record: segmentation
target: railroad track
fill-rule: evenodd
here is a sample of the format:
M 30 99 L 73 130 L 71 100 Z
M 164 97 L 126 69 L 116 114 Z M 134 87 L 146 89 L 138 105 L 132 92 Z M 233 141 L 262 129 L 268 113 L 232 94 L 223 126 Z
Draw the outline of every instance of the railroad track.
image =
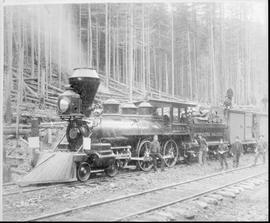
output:
M 6 197 L 8 196 L 20 194 L 24 194 L 37 191 L 50 189 L 51 188 L 63 187 L 68 186 L 68 187 L 73 186 L 75 187 L 81 185 L 89 186 L 90 185 L 97 184 L 96 180 L 97 181 L 108 178 L 108 176 L 104 175 L 99 175 L 91 176 L 91 177 L 87 182 L 83 182 L 75 181 L 62 183 L 52 184 L 44 184 L 47 186 L 39 186 L 41 185 L 21 187 L 15 183 L 12 182 L 3 184 L 3 193 L 2 195 Z M 129 176 L 133 173 L 135 172 L 139 173 L 139 175 L 143 174 L 147 174 L 146 172 L 140 171 L 131 170 L 125 173 L 121 173 L 117 176 L 126 177 L 124 176 Z
M 94 175 L 96 176 L 91 176 L 91 177 L 88 181 L 83 183 L 81 182 L 74 181 L 70 182 L 53 184 L 44 184 L 42 187 L 42 184 L 33 186 L 20 187 L 20 186 L 13 182 L 5 183 L 3 185 L 3 194 L 1 194 L 5 197 L 15 195 L 24 194 L 38 191 L 45 190 L 52 188 L 62 187 L 69 186 L 73 186 L 75 187 L 79 185 L 83 185 L 87 186 L 95 184 L 98 184 L 95 181 L 97 178 L 98 180 L 107 178 L 109 176 L 103 175 Z M 123 174 L 122 170 L 116 177 L 123 177 L 130 176 L 136 172 L 138 176 L 142 175 L 146 175 L 150 172 L 137 171 L 139 170 L 134 169 L 130 169 L 126 171 Z M 245 166 L 247 167 L 242 167 L 245 168 L 249 168 L 249 166 Z M 179 167 L 178 166 L 178 165 L 174 167 L 175 168 Z M 240 168 L 238 169 L 243 169 L 241 168 Z
M 210 193 L 214 193 L 226 188 L 230 188 L 237 184 L 257 178 L 266 174 L 266 172 L 260 171 L 259 167 L 250 168 L 251 166 L 241 168 L 212 174 L 201 177 L 156 188 L 136 193 L 134 193 L 94 203 L 79 206 L 55 212 L 29 218 L 24 221 L 51 220 L 68 220 L 66 221 L 81 219 L 79 220 L 98 221 L 119 221 L 133 218 L 139 215 L 157 210 L 171 205 L 200 197 Z
M 8 196 L 20 194 L 24 194 L 37 191 L 60 187 L 70 186 L 74 186 L 74 187 L 83 185 L 87 186 L 95 184 L 97 184 L 97 181 L 103 180 L 110 177 L 104 174 L 100 175 L 91 176 L 91 177 L 87 182 L 83 182 L 75 181 L 62 183 L 52 184 L 42 184 L 45 185 L 47 186 L 41 186 L 41 185 L 21 187 L 15 183 L 12 182 L 3 184 L 3 193 L 2 195 L 6 197 Z M 131 174 L 135 172 L 140 175 L 143 174 L 147 174 L 147 172 L 140 171 L 134 170 L 129 170 L 129 171 L 122 173 L 119 174 L 120 177 L 131 176 Z
M 21 187 L 15 183 L 12 182 L 3 184 L 3 194 L 2 194 L 4 197 L 29 193 L 43 190 L 47 190 L 51 188 L 63 187 L 68 186 L 68 187 L 73 186 L 75 187 L 81 185 L 87 186 L 97 184 L 96 180 L 103 180 L 109 177 L 105 175 L 95 175 L 97 176 L 92 176 L 88 181 L 83 183 L 81 182 L 75 181 L 63 183 L 53 184 L 46 184 L 45 186 L 41 186 L 42 184 L 34 186 Z M 115 177 L 120 177 L 122 178 L 127 176 L 131 176 L 135 172 L 140 175 L 146 175 L 150 172 L 137 171 L 132 169 L 126 172 L 122 173 Z M 244 167 L 238 169 L 238 170 L 248 168 L 251 166 L 249 165 Z M 231 171 L 235 171 L 235 169 L 231 169 L 233 170 L 228 170 Z

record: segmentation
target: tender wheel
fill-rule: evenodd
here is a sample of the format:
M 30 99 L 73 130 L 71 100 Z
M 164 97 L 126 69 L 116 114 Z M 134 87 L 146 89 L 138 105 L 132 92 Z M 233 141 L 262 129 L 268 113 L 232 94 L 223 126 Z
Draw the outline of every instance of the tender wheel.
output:
M 152 159 L 150 155 L 150 146 L 151 142 L 148 140 L 143 140 L 140 144 L 137 151 L 138 157 L 143 158 L 145 159 L 143 161 L 139 160 L 137 163 L 139 168 L 144 171 L 150 171 L 152 169 L 153 165 Z
M 77 168 L 77 179 L 82 182 L 84 182 L 88 180 L 90 176 L 91 172 L 91 170 L 90 165 L 86 162 L 83 162 L 79 163 L 79 164 Z
M 163 156 L 167 156 L 169 155 L 173 158 L 165 158 L 164 160 L 167 167 L 172 167 L 176 164 L 178 156 L 178 147 L 175 141 L 171 139 L 165 142 L 167 143 L 164 144 L 163 151 Z
M 119 164 L 116 160 L 114 163 L 109 166 L 109 167 L 105 169 L 105 172 L 108 176 L 113 177 L 118 173 L 119 169 Z

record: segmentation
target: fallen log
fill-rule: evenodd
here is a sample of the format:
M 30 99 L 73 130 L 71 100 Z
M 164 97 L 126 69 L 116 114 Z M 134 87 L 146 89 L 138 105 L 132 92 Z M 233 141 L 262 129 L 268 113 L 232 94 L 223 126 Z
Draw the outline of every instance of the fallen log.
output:
M 6 135 L 15 135 L 16 133 L 16 128 L 12 129 L 5 129 L 4 127 L 3 132 L 3 134 Z M 29 135 L 31 131 L 30 129 L 19 129 L 19 135 Z

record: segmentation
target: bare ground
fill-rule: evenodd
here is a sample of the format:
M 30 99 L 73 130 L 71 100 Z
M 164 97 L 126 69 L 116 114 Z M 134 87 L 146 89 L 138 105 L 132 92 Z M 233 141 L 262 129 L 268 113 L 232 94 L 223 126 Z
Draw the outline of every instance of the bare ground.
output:
M 195 220 L 202 221 L 258 221 L 268 221 L 269 217 L 268 216 L 269 207 L 268 206 L 268 182 L 254 188 L 254 190 L 246 190 L 242 192 L 238 195 L 236 199 L 226 199 L 221 202 L 220 205 L 214 206 L 216 205 L 209 206 L 208 210 L 201 209 L 198 213 Z
M 3 215 L 5 220 L 17 220 L 44 213 L 48 213 L 66 208 L 70 208 L 76 206 L 103 200 L 107 198 L 111 198 L 126 194 L 145 190 L 156 187 L 190 179 L 219 171 L 219 165 L 218 161 L 212 161 L 209 166 L 202 168 L 196 163 L 189 166 L 187 165 L 178 165 L 173 168 L 167 168 L 165 172 L 153 172 L 145 173 L 140 171 L 123 173 L 111 178 L 104 176 L 97 177 L 89 180 L 88 185 L 78 184 L 75 186 L 53 187 L 34 193 L 22 194 L 6 197 L 3 198 Z M 240 163 L 240 167 L 253 163 L 254 158 L 254 154 L 250 154 L 242 156 Z M 199 217 L 195 219 L 199 220 L 204 219 L 204 220 L 211 219 L 210 215 L 204 218 L 204 213 Z M 229 158 L 229 169 L 232 165 L 232 160 Z M 247 207 L 242 209 L 246 216 Z M 249 206 L 248 203 L 243 202 L 243 205 Z M 211 213 L 210 207 L 207 212 Z M 261 192 L 263 197 L 265 192 Z M 224 219 L 221 215 L 219 219 Z M 215 215 L 213 214 L 212 218 L 214 219 Z M 216 213 L 214 209 L 212 213 Z M 223 214 L 227 214 L 225 210 Z

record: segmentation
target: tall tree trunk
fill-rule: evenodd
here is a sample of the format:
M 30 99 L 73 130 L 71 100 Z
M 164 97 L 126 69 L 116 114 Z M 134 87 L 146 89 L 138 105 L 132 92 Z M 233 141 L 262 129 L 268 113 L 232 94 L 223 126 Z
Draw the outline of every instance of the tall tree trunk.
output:
M 34 75 L 35 69 L 35 63 L 34 65 L 35 56 L 34 51 L 35 47 L 35 43 L 34 38 L 35 40 L 34 33 L 34 19 L 32 19 L 31 22 L 31 77 L 33 78 L 35 74 Z
M 181 51 L 180 53 L 181 57 L 181 96 L 183 97 L 185 92 L 184 91 L 184 54 L 182 50 Z
M 169 84 L 168 69 L 168 58 L 166 53 L 165 56 L 165 68 L 166 82 L 166 93 L 169 94 Z
M 82 7 L 80 3 L 79 8 L 79 38 L 78 42 L 79 48 L 79 64 L 81 67 L 82 63 L 82 45 L 81 30 L 81 24 L 82 26 L 81 21 L 81 7 Z M 61 6 L 59 6 L 60 8 L 61 8 Z M 60 10 L 62 9 L 60 9 L 58 9 Z M 60 33 L 60 30 L 59 31 Z
M 108 33 L 108 87 L 109 85 L 109 79 L 111 75 L 111 5 L 108 5 L 108 31 L 107 29 Z
M 11 102 L 11 98 L 10 93 L 13 88 L 13 74 L 12 70 L 13 66 L 13 25 L 13 9 L 11 8 L 7 9 L 6 9 L 8 13 L 7 21 L 8 39 L 7 37 L 8 45 L 8 52 L 7 50 L 8 56 L 8 74 L 7 81 L 6 96 L 6 100 L 5 120 L 7 123 L 11 123 L 12 119 Z
M 113 79 L 116 80 L 117 80 L 116 75 L 116 29 L 117 28 L 113 27 L 112 32 L 113 39 L 112 50 L 113 48 L 112 53 L 113 67 L 112 72 L 113 70 Z
M 193 4 L 192 6 L 193 18 L 193 24 L 192 24 L 194 28 L 193 43 L 193 54 L 194 72 L 194 86 L 193 91 L 195 96 L 195 100 L 198 100 L 198 80 L 197 63 L 197 16 L 196 9 Z
M 21 114 L 20 108 L 22 100 L 23 88 L 23 79 L 24 61 L 24 38 L 22 35 L 24 32 L 23 28 L 24 29 L 21 17 L 21 10 L 19 13 L 20 20 L 19 18 L 18 27 L 18 40 L 19 58 L 18 77 L 18 83 L 17 100 L 17 104 L 16 111 L 17 115 L 16 120 L 16 138 L 19 139 L 19 128 L 20 112 Z M 18 141 L 17 142 L 18 144 Z
M 130 23 L 129 28 L 130 26 L 129 41 L 129 101 L 132 102 L 133 100 L 133 71 L 134 73 L 133 65 L 134 61 L 133 50 L 133 24 L 134 26 L 133 19 L 133 3 L 131 3 L 130 6 L 129 10 L 130 18 Z
M 224 36 L 224 3 L 221 3 L 220 6 L 220 21 L 221 19 L 220 26 L 220 62 L 221 66 L 220 67 L 221 76 L 220 81 L 220 86 L 221 86 L 220 90 L 222 97 L 225 93 L 226 89 L 228 89 L 228 79 L 225 64 L 225 50 L 224 43 L 225 45 Z M 223 96 L 222 98 L 224 98 Z
M 116 67 L 117 81 L 120 81 L 120 72 L 121 74 L 120 69 L 119 54 L 119 28 L 120 30 L 119 21 L 119 13 L 117 13 L 116 32 Z
M 192 82 L 193 84 L 192 77 L 192 71 L 191 56 L 190 38 L 190 33 L 188 29 L 187 35 L 188 49 L 188 61 L 189 67 L 188 65 L 189 69 L 189 76 L 188 80 L 189 78 L 188 84 L 189 82 L 189 97 L 192 101 L 193 97 L 193 93 Z
M 151 56 L 150 58 L 151 52 L 151 47 L 150 30 L 150 13 L 148 9 L 148 19 L 147 36 L 147 41 L 148 39 L 147 48 L 147 73 L 148 91 L 152 90 L 151 89 Z
M 213 21 L 214 7 L 212 4 L 212 9 L 210 13 L 210 38 L 211 48 L 210 46 L 211 52 L 210 51 L 211 57 L 211 74 L 213 81 L 212 79 L 211 92 L 211 102 L 215 104 L 217 103 L 216 98 L 215 96 L 217 91 L 216 90 L 216 81 L 215 64 L 215 58 L 214 41 L 214 30 Z
M 109 33 L 108 26 L 108 3 L 106 3 L 105 8 L 106 6 L 105 13 L 105 67 L 106 83 L 107 88 L 109 85 L 109 35 L 108 31 Z
M 60 4 L 60 9 L 58 10 L 60 10 L 59 14 L 60 18 L 59 17 L 60 21 L 59 24 L 58 41 L 58 87 L 61 88 L 62 80 L 62 7 Z M 80 37 L 81 37 L 81 29 L 80 31 Z M 81 38 L 80 38 L 80 42 L 81 42 Z M 80 50 L 80 54 L 81 56 L 81 52 Z
M 38 6 L 38 63 L 37 61 L 38 67 L 38 76 L 37 74 L 38 82 L 38 95 L 40 95 L 41 86 L 40 85 L 40 81 L 41 69 L 40 71 L 41 67 L 41 29 L 40 24 L 41 26 L 40 22 L 41 24 L 40 13 L 41 13 L 40 6 Z
M 143 88 L 143 94 L 145 97 L 146 91 L 145 93 L 146 87 L 145 70 L 145 45 L 144 47 L 145 43 L 145 20 L 144 15 L 145 17 L 144 12 L 144 4 L 142 4 L 142 78 L 143 84 L 142 82 Z
M 46 26 L 46 22 L 47 21 L 43 20 L 44 34 L 44 57 L 45 67 L 44 80 L 44 84 L 43 82 L 45 89 L 44 89 L 45 91 L 43 96 L 47 98 L 48 98 L 48 85 L 47 81 L 48 75 L 48 28 Z M 43 17 L 45 17 L 44 13 L 43 12 Z
M 96 71 L 99 72 L 99 30 L 98 23 L 98 19 L 96 16 Z
M 91 9 L 91 4 L 88 4 L 88 22 L 89 20 L 88 26 L 88 30 L 89 34 L 88 35 L 89 39 L 88 40 L 89 52 L 88 56 L 89 58 L 88 63 L 91 68 L 92 68 L 93 64 L 93 48 L 92 43 L 93 45 L 92 29 L 92 24 Z
M 123 83 L 127 84 L 128 82 L 127 83 L 128 79 L 128 72 L 129 74 L 128 67 L 128 54 L 129 56 L 128 51 L 128 12 L 126 15 L 126 30 L 125 35 L 126 33 L 125 38 L 125 82 Z
M 49 33 L 49 83 L 53 82 L 52 81 L 52 31 L 50 28 Z M 71 51 L 69 51 L 69 55 L 71 55 Z M 70 65 L 71 59 L 70 61 L 69 59 L 69 67 Z M 68 46 L 69 48 L 70 50 L 70 46 Z
M 171 71 L 172 75 L 172 97 L 174 97 L 175 93 L 174 77 L 174 17 L 173 12 L 172 10 L 171 21 L 171 51 L 172 63 L 171 61 L 172 67 L 172 73 Z

